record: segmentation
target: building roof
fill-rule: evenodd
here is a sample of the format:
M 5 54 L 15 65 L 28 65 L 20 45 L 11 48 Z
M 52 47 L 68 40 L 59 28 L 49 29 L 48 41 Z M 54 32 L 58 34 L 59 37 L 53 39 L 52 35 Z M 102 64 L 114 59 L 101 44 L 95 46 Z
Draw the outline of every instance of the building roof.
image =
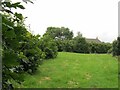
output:
M 101 43 L 101 42 L 98 38 L 94 39 L 86 38 L 86 41 L 89 43 Z

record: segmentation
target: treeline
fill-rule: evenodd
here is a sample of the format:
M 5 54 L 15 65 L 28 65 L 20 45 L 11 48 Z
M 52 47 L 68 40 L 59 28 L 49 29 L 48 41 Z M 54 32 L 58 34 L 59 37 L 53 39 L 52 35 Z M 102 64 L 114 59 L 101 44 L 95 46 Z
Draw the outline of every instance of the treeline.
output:
M 79 31 L 76 37 L 74 37 L 72 30 L 71 32 L 69 28 L 61 27 L 62 28 L 56 27 L 48 27 L 46 33 L 45 32 L 44 36 L 48 35 L 50 37 L 54 39 L 57 45 L 58 49 L 59 52 L 64 51 L 69 52 L 84 53 L 111 53 L 112 44 L 108 43 L 100 42 L 102 43 L 92 42 L 88 42 L 87 43 L 86 38 L 85 39 Z

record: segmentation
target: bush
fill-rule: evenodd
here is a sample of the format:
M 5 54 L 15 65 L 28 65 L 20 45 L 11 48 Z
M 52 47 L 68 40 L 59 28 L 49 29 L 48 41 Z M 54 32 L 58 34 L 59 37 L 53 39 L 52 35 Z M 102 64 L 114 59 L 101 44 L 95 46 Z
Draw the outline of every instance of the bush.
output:
M 112 47 L 110 43 L 89 43 L 89 52 L 92 53 L 107 53 L 110 48 Z
M 63 51 L 69 52 L 73 52 L 73 40 L 64 40 L 63 43 Z
M 2 2 L 2 7 L 5 12 L 1 12 L 0 15 L 2 18 L 2 55 L 2 88 L 7 90 L 11 90 L 13 87 L 11 80 L 13 80 L 18 83 L 19 83 L 24 80 L 23 74 L 27 72 L 28 73 L 33 74 L 36 70 L 38 66 L 42 59 L 47 58 L 52 58 L 57 56 L 57 50 L 56 45 L 53 41 L 52 39 L 48 38 L 46 39 L 45 37 L 41 39 L 38 38 L 40 38 L 39 35 L 33 35 L 28 31 L 27 30 L 24 24 L 24 19 L 21 13 L 13 12 L 12 13 L 11 8 L 17 8 L 24 9 L 20 2 L 15 3 L 9 2 L 4 2 L 4 0 Z M 40 44 L 45 43 L 45 46 L 43 45 L 43 48 L 39 48 L 39 41 L 40 42 L 41 42 Z M 40 40 L 45 40 L 45 42 L 43 41 Z
M 56 40 L 55 38 L 55 42 L 57 46 L 58 50 L 58 52 L 60 52 L 64 50 L 64 47 L 63 49 L 64 45 L 63 40 L 59 39 Z
M 4 89 L 8 87 L 10 86 L 8 85 L 12 85 L 10 81 L 13 80 L 15 80 L 17 82 L 21 82 L 21 79 L 24 79 L 22 78 L 20 78 L 22 74 L 20 73 L 23 72 L 34 73 L 36 70 L 38 66 L 38 65 L 43 57 L 42 56 L 42 51 L 38 48 L 38 44 L 39 38 L 38 37 L 33 35 L 29 32 L 27 30 L 24 25 L 22 21 L 19 23 L 20 21 L 15 24 L 14 24 L 15 22 L 13 17 L 8 15 L 2 15 L 3 22 L 2 23 L 2 28 L 3 26 L 2 32 L 3 30 L 2 38 L 3 44 L 2 42 L 3 56 L 2 55 L 3 72 L 2 70 L 3 75 L 2 84 Z
M 81 37 L 75 37 L 73 40 L 73 51 L 77 53 L 89 53 L 88 43 L 86 42 L 85 38 Z
M 50 36 L 46 35 L 42 37 L 39 42 L 39 47 L 45 54 L 45 58 L 47 59 L 51 58 L 55 58 L 57 55 L 57 53 L 58 49 L 56 44 L 54 40 L 54 38 L 53 40 Z

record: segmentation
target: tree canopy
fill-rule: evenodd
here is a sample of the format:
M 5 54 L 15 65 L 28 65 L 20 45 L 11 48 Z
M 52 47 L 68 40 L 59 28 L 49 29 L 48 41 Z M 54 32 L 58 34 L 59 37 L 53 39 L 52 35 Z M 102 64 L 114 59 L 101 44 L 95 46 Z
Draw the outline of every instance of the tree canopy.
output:
M 60 27 L 62 28 L 56 27 L 48 27 L 46 33 L 43 35 L 47 35 L 45 34 L 49 35 L 54 39 L 58 39 L 62 40 L 67 39 L 72 39 L 73 35 L 73 32 L 68 29 L 70 28 Z

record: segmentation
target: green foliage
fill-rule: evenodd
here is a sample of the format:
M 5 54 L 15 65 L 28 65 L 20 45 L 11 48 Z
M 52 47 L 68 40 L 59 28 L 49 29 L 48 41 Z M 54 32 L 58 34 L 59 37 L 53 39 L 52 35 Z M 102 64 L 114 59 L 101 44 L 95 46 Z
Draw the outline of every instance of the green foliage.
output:
M 58 55 L 57 54 L 58 49 L 56 44 L 54 40 L 55 39 L 53 39 L 48 35 L 46 35 L 42 37 L 39 42 L 39 48 L 44 52 L 45 56 L 46 59 L 53 58 L 54 58 Z
M 89 52 L 92 53 L 107 53 L 109 49 L 110 50 L 112 47 L 112 45 L 110 43 L 89 43 Z M 109 50 L 109 52 L 110 52 L 110 51 Z
M 11 1 L 7 2 L 2 2 L 2 6 L 6 8 L 6 7 L 10 9 L 13 8 L 18 9 L 16 8 L 25 9 L 23 5 L 21 5 L 21 2 L 12 3 Z
M 32 36 L 30 37 L 25 41 L 27 42 L 22 42 L 21 45 L 20 49 L 22 53 L 23 51 L 23 53 L 21 54 L 25 56 L 22 60 L 21 58 L 20 64 L 23 65 L 24 69 L 24 71 L 26 71 L 30 73 L 34 73 L 36 71 L 37 67 L 42 59 L 43 58 L 45 57 L 42 56 L 43 52 L 42 53 L 41 49 L 38 48 L 38 41 L 39 41 L 38 37 L 30 35 Z M 26 57 L 26 60 L 25 58 Z
M 63 43 L 63 51 L 69 52 L 73 52 L 74 47 L 73 40 L 64 40 Z
M 112 50 L 113 56 L 119 55 L 118 54 L 118 43 L 116 39 L 115 42 L 114 40 L 112 46 Z
M 11 81 L 13 80 L 19 83 L 24 80 L 23 73 L 23 72 L 30 73 L 28 74 L 33 74 L 37 69 L 38 65 L 40 64 L 43 59 L 54 58 L 57 56 L 57 48 L 56 44 L 52 38 L 48 36 L 47 35 L 41 38 L 40 37 L 39 35 L 33 35 L 29 32 L 27 30 L 24 24 L 24 18 L 21 13 L 16 13 L 18 12 L 13 13 L 12 11 L 8 11 L 10 12 L 9 15 L 7 10 L 5 13 L 1 12 L 2 20 L 3 20 L 2 25 L 2 41 L 3 51 L 2 55 L 3 65 L 3 72 L 2 70 L 3 76 L 3 81 L 2 79 L 3 84 L 2 84 L 4 89 L 9 89 L 13 87 Z M 19 2 L 17 3 L 12 4 L 11 2 L 3 2 L 4 9 L 8 8 L 8 10 L 11 8 L 18 8 L 16 7 L 23 9 L 23 5 L 22 7 Z M 22 80 L 19 78 L 22 77 Z
M 15 24 L 14 18 L 12 18 L 12 16 L 2 14 L 3 19 L 2 28 L 3 26 L 2 32 L 3 30 L 2 38 L 3 44 L 2 42 L 3 50 L 3 54 L 2 58 L 3 62 L 2 65 L 3 63 L 3 88 L 5 88 L 9 87 L 10 84 L 11 86 L 11 82 L 10 82 L 12 79 L 18 82 L 20 82 L 21 81 L 19 77 L 21 77 L 21 72 L 25 72 L 32 73 L 36 71 L 38 65 L 43 57 L 42 56 L 42 51 L 38 48 L 38 44 L 39 38 L 40 37 L 34 36 L 30 33 L 27 30 L 23 24 L 18 23 L 19 21 Z M 10 18 L 11 16 L 11 19 L 8 18 Z
M 62 52 L 60 51 L 72 52 L 73 50 L 73 40 L 62 40 L 59 39 L 55 40 L 55 41 L 58 48 L 58 52 L 59 51 Z
M 11 10 L 12 8 L 17 9 L 17 8 L 21 9 L 25 9 L 25 8 L 22 4 L 21 6 L 21 2 L 13 3 L 11 1 L 7 2 L 2 0 L 1 2 L 2 10 L 3 11 L 5 12 L 14 14 Z
M 77 36 L 78 37 L 76 37 L 72 40 L 74 40 L 74 52 L 79 53 L 89 53 L 88 43 L 86 42 L 85 38 Z
M 63 46 L 64 48 L 63 40 L 59 39 L 55 40 L 59 53 L 60 52 L 64 50 Z
M 110 48 L 107 53 L 110 54 L 112 54 L 112 48 Z
M 56 27 L 48 27 L 46 33 L 43 35 L 46 36 L 46 35 L 49 36 L 55 40 L 58 50 L 59 51 L 72 51 L 67 49 L 69 48 L 66 47 L 72 48 L 71 47 L 70 42 L 69 44 L 68 42 L 70 41 L 68 40 L 71 40 L 73 36 L 73 32 L 68 29 L 70 28 L 60 27 L 62 28 Z M 70 45 L 70 46 L 66 46 L 69 45 Z
M 112 44 L 112 50 L 113 56 L 119 56 L 120 54 L 120 37 L 118 37 L 116 41 L 115 39 Z
M 15 3 L 9 2 L 2 2 L 2 5 L 4 13 L 2 11 L 0 14 L 2 17 L 2 59 L 3 61 L 2 66 L 3 66 L 2 70 L 3 76 L 2 83 L 3 89 L 9 89 L 13 88 L 12 83 L 11 81 L 13 80 L 16 82 L 20 83 L 24 80 L 24 76 L 23 73 L 28 73 L 32 74 L 36 71 L 38 66 L 44 58 L 53 58 L 57 56 L 57 48 L 55 43 L 52 39 L 44 37 L 41 40 L 39 36 L 40 35 L 33 35 L 29 32 L 27 30 L 25 25 L 24 24 L 24 18 L 21 13 L 17 13 L 17 12 L 14 13 L 9 9 L 13 8 L 17 8 L 24 9 L 24 8 L 20 3 L 20 2 Z M 44 47 L 42 48 L 40 48 L 40 45 Z M 44 42 L 45 39 L 45 44 Z M 44 51 L 43 49 L 44 48 Z
M 43 35 L 48 35 L 54 39 L 62 39 L 60 40 L 68 39 L 72 39 L 73 35 L 73 32 L 68 29 L 70 28 L 60 27 L 62 28 L 54 27 L 48 27 L 46 33 Z
M 118 55 L 120 55 L 120 37 L 117 38 L 118 46 L 117 44 L 118 50 Z
M 81 36 L 83 35 L 79 32 L 76 34 L 78 34 L 77 36 L 73 38 L 73 32 L 71 31 L 67 28 L 61 27 L 62 28 L 56 27 L 48 27 L 46 33 L 45 32 L 44 36 L 48 36 L 47 35 L 54 39 L 58 48 L 58 51 L 74 52 L 81 53 L 107 53 L 110 48 L 112 48 L 111 44 L 109 43 L 101 43 L 103 42 L 99 43 L 90 43 L 86 42 L 85 38 Z

